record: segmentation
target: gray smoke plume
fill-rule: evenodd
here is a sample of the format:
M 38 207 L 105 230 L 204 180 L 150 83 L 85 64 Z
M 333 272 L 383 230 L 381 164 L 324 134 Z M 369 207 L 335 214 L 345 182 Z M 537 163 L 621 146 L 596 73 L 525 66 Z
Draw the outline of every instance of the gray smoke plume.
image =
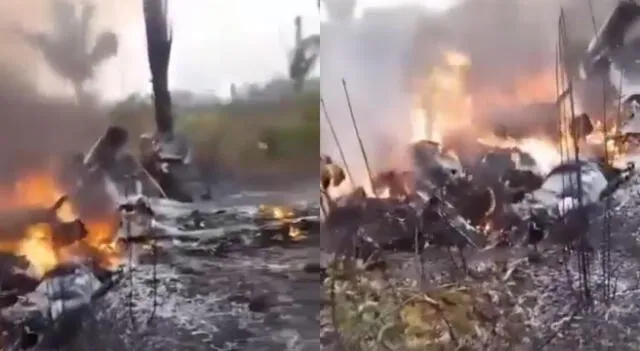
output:
M 97 33 L 94 28 L 95 20 L 95 5 L 91 3 L 84 3 L 78 6 L 69 0 L 52 0 L 52 9 L 53 27 L 47 32 L 33 32 L 20 28 L 16 30 L 28 44 L 40 52 L 41 56 L 46 62 L 51 70 L 59 77 L 72 84 L 77 101 L 83 101 L 85 97 L 85 84 L 95 78 L 97 69 L 105 61 L 117 55 L 119 43 L 117 35 L 113 32 L 108 30 Z
M 31 75 L 34 83 L 40 90 L 58 95 L 73 94 L 73 89 L 67 80 L 59 76 L 46 61 L 43 54 L 25 44 L 24 36 L 16 35 L 16 33 L 32 33 L 55 34 L 56 28 L 59 32 L 61 27 L 54 22 L 61 16 L 55 16 L 57 0 L 8 0 L 0 2 L 0 41 L 2 45 L 0 49 L 0 63 L 25 71 L 22 75 Z M 92 4 L 95 9 L 91 25 L 91 36 L 88 40 L 92 45 L 96 42 L 97 36 L 102 32 L 113 30 L 118 37 L 124 35 L 123 29 L 129 24 L 142 21 L 142 4 L 138 1 L 115 2 L 107 0 L 64 0 L 75 5 L 76 16 L 81 16 L 82 4 Z M 66 65 L 66 71 L 77 72 L 84 71 L 79 63 L 75 70 L 72 63 Z M 96 86 L 96 90 L 100 90 L 100 86 Z M 70 14 L 66 17 L 74 16 Z
M 338 22 L 349 21 L 354 17 L 355 9 L 357 4 L 357 0 L 323 0 L 324 6 L 331 22 Z
M 404 138 L 410 134 L 410 126 L 408 122 L 409 104 L 408 95 L 405 88 L 404 71 L 407 67 L 407 55 L 412 45 L 412 37 L 417 29 L 418 17 L 415 11 L 399 10 L 382 10 L 379 15 L 366 16 L 360 20 L 342 21 L 331 21 L 321 24 L 321 93 L 345 153 L 356 182 L 362 182 L 366 177 L 363 159 L 354 132 L 349 115 L 341 80 L 345 79 L 349 90 L 354 112 L 372 168 L 379 169 L 389 166 L 388 162 L 395 159 L 398 167 L 405 162 L 390 155 L 397 151 L 392 148 L 398 145 L 406 145 Z M 338 159 L 335 144 L 325 125 L 321 137 L 321 149 Z M 403 157 L 403 151 L 396 154 Z
M 0 2 L 0 105 L 2 109 L 0 115 L 0 181 L 17 177 L 24 173 L 45 169 L 53 159 L 84 151 L 89 147 L 94 139 L 104 131 L 107 121 L 103 113 L 95 106 L 78 107 L 70 94 L 68 99 L 58 97 L 54 98 L 42 93 L 42 88 L 51 87 L 50 80 L 43 80 L 43 76 L 52 75 L 39 53 L 28 46 L 22 38 L 16 34 L 15 28 L 24 28 L 31 31 L 48 31 L 51 26 L 51 1 L 27 0 L 7 0 Z M 96 2 L 97 23 L 111 23 L 115 26 L 122 22 L 115 13 L 120 13 L 129 21 L 128 10 L 134 11 L 133 6 L 124 5 L 117 10 L 111 2 L 101 0 Z M 52 87 L 59 87 L 63 85 L 59 79 Z
M 470 86 L 471 92 L 487 89 L 512 89 L 516 77 L 554 68 L 557 37 L 557 24 L 561 6 L 566 10 L 569 37 L 577 52 L 584 50 L 594 31 L 587 0 L 466 0 L 442 14 L 429 13 L 416 6 L 366 10 L 360 19 L 343 20 L 349 10 L 339 7 L 336 0 L 324 2 L 329 14 L 337 13 L 321 26 L 322 43 L 321 56 L 321 91 L 351 167 L 359 183 L 366 178 L 362 157 L 355 138 L 340 80 L 346 79 L 351 95 L 354 110 L 373 169 L 411 167 L 405 148 L 410 140 L 410 127 L 411 87 L 413 78 L 427 74 L 430 66 L 439 61 L 444 49 L 455 50 L 469 54 L 471 59 Z M 614 0 L 593 1 L 597 27 L 602 23 L 615 4 Z M 321 151 L 338 159 L 335 144 L 327 128 L 323 125 Z

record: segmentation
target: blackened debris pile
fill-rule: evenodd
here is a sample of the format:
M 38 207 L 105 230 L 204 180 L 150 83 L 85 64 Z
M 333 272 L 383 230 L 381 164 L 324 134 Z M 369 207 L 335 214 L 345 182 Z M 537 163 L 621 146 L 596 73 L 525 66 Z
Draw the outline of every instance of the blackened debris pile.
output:
M 21 349 L 29 349 L 37 346 L 48 347 L 62 347 L 78 335 L 78 328 L 96 300 L 100 298 L 116 285 L 122 275 L 120 270 L 107 269 L 91 256 L 79 261 L 61 261 L 55 266 L 41 274 L 27 258 L 18 254 L 4 252 L 0 256 L 0 322 L 6 331 L 2 336 L 4 345 L 20 345 Z M 82 220 L 63 221 L 55 214 L 68 199 L 65 195 L 50 208 L 16 210 L 1 214 L 3 233 L 19 233 L 13 236 L 26 235 L 28 227 L 40 224 L 49 225 L 52 229 L 52 240 L 56 249 L 80 244 L 87 234 L 87 230 Z M 4 236 L 2 240 L 17 241 L 24 238 Z
M 369 196 L 360 188 L 346 195 L 326 200 L 329 204 L 323 230 L 323 249 L 339 255 L 370 255 L 373 251 L 388 249 L 414 252 L 416 243 L 440 246 L 472 247 L 478 249 L 498 245 L 520 245 L 527 242 L 529 221 L 534 219 L 545 225 L 543 231 L 551 233 L 547 241 L 567 244 L 566 234 L 557 234 L 564 231 L 565 219 L 574 216 L 579 200 L 586 206 L 594 205 L 611 194 L 634 174 L 635 168 L 632 162 L 624 168 L 617 168 L 598 160 L 565 161 L 544 175 L 537 167 L 532 157 L 520 150 L 485 146 L 482 154 L 471 161 L 445 151 L 436 143 L 423 140 L 413 145 L 415 167 L 412 173 L 384 172 L 374 177 L 374 188 L 401 189 L 393 192 L 387 191 L 382 197 L 380 190 Z M 343 181 L 345 172 L 335 163 L 326 163 L 320 167 L 323 171 L 323 196 L 329 198 L 327 189 Z M 579 173 L 582 181 L 582 200 L 575 184 Z M 536 244 L 544 239 L 538 238 Z

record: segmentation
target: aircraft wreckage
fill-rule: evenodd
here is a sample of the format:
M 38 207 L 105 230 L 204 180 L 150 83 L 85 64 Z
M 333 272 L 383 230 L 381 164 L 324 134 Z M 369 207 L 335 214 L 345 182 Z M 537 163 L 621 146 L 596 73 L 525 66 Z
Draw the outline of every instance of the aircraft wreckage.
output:
M 317 219 L 310 209 L 261 206 L 257 214 L 238 213 L 222 209 L 212 213 L 201 213 L 195 210 L 181 216 L 171 213 L 175 226 L 164 225 L 159 218 L 170 216 L 150 206 L 154 198 L 167 198 L 183 202 L 190 202 L 209 195 L 199 177 L 188 177 L 194 168 L 190 161 L 191 149 L 186 138 L 174 132 L 170 93 L 167 86 L 167 72 L 171 47 L 171 30 L 167 24 L 167 0 L 143 0 L 143 9 L 155 105 L 157 132 L 141 138 L 141 161 L 124 151 L 130 137 L 124 129 L 110 126 L 86 154 L 71 157 L 55 174 L 28 174 L 6 189 L 0 184 L 3 201 L 0 205 L 0 294 L 0 344 L 3 349 L 63 349 L 73 342 L 83 329 L 84 322 L 95 320 L 94 310 L 101 299 L 126 277 L 123 259 L 123 246 L 133 241 L 150 243 L 155 256 L 156 240 L 178 238 L 195 241 L 221 239 L 213 255 L 220 258 L 233 245 L 290 245 L 304 239 L 307 232 L 317 230 Z M 226 232 L 202 238 L 200 234 L 232 217 L 237 221 L 237 216 L 246 216 L 251 223 L 230 234 Z
M 445 121 L 430 120 L 418 122 L 419 136 L 411 145 L 414 163 L 412 171 L 390 171 L 373 174 L 364 187 L 355 187 L 349 178 L 349 171 L 327 156 L 321 158 L 321 191 L 324 216 L 322 249 L 340 256 L 355 256 L 365 259 L 387 249 L 414 252 L 417 246 L 471 247 L 481 249 L 491 246 L 517 246 L 532 240 L 531 228 L 542 226 L 546 236 L 532 239 L 569 246 L 587 229 L 588 221 L 579 220 L 636 174 L 635 160 L 640 160 L 637 139 L 640 134 L 640 84 L 636 84 L 636 90 L 624 89 L 625 94 L 608 103 L 616 105 L 620 99 L 625 107 L 617 121 L 602 121 L 562 106 L 573 102 L 572 84 L 564 82 L 564 91 L 553 102 L 513 107 L 500 112 L 508 117 L 494 115 L 483 119 L 485 129 L 490 135 L 482 137 L 468 133 L 465 129 L 442 125 L 455 119 L 451 112 L 428 100 L 426 111 L 438 111 L 449 118 Z M 622 0 L 594 38 L 581 63 L 582 80 L 606 77 L 612 67 L 621 67 L 628 86 L 638 75 L 637 59 L 640 55 L 640 37 L 630 38 L 627 32 L 640 20 L 640 5 Z M 452 66 L 438 69 L 439 75 L 449 67 L 453 73 L 447 79 L 460 79 L 460 68 Z M 554 154 L 553 161 L 545 160 L 544 149 Z M 456 65 L 465 64 L 466 60 L 456 59 Z M 440 91 L 454 97 L 456 92 Z
M 105 133 L 83 157 L 82 162 L 78 157 L 76 167 L 90 172 L 98 170 L 107 176 L 120 193 L 167 197 L 182 202 L 191 202 L 195 200 L 209 199 L 209 190 L 198 167 L 192 163 L 192 148 L 187 138 L 175 131 L 171 97 L 168 87 L 168 68 L 171 54 L 172 40 L 172 31 L 166 21 L 166 4 L 156 6 L 154 2 L 145 1 L 145 20 L 149 63 L 152 79 L 156 133 L 140 135 L 139 146 L 140 161 L 124 151 L 129 141 L 129 135 L 124 129 L 117 127 L 110 127 Z
M 119 283 L 124 276 L 119 243 L 122 221 L 128 216 L 153 217 L 153 212 L 145 199 L 150 196 L 164 196 L 183 201 L 190 201 L 206 193 L 201 185 L 198 190 L 188 189 L 188 182 L 179 175 L 190 166 L 190 148 L 185 138 L 175 133 L 172 125 L 171 100 L 167 85 L 167 74 L 171 45 L 171 32 L 167 23 L 166 0 L 143 0 L 148 50 L 155 102 L 157 133 L 142 137 L 142 162 L 122 151 L 128 140 L 126 131 L 117 127 L 110 127 L 87 153 L 73 157 L 58 176 L 40 175 L 20 180 L 22 185 L 50 192 L 34 203 L 32 192 L 6 191 L 16 198 L 7 199 L 6 203 L 14 202 L 16 206 L 5 206 L 0 209 L 0 230 L 4 235 L 0 240 L 0 320 L 3 332 L 1 338 L 3 349 L 61 348 L 76 337 L 94 303 Z

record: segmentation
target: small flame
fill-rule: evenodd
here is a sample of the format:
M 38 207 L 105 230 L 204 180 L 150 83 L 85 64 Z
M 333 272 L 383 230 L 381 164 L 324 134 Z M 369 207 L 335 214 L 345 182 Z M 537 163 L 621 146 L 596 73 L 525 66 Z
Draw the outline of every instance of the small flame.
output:
M 258 211 L 265 217 L 272 219 L 285 219 L 293 217 L 294 213 L 293 209 L 284 206 L 264 205 L 260 205 Z
M 615 138 L 610 137 L 618 135 L 618 129 L 616 123 L 610 123 L 606 129 L 601 121 L 596 121 L 594 124 L 594 131 L 586 137 L 586 142 L 588 145 L 601 146 L 606 145 L 606 149 L 609 160 L 613 162 L 621 156 L 623 152 L 620 144 L 616 143 Z
M 293 225 L 289 225 L 289 230 L 288 235 L 291 240 L 295 242 L 298 242 L 303 240 L 307 238 L 306 237 L 300 228 L 297 227 Z
M 294 210 L 291 208 L 283 206 L 265 205 L 259 205 L 259 212 L 263 214 L 261 215 L 265 218 L 276 220 L 289 227 L 287 235 L 290 240 L 294 242 L 302 241 L 306 239 L 306 235 L 304 233 L 292 220 L 295 216 Z
M 493 223 L 489 220 L 487 220 L 485 224 L 481 226 L 480 225 L 480 230 L 485 234 L 489 234 L 492 232 L 493 228 Z
M 20 241 L 18 252 L 27 258 L 33 266 L 37 274 L 40 276 L 53 269 L 58 265 L 60 260 L 54 248 L 53 240 L 53 233 L 50 226 L 46 224 L 38 224 L 28 227 L 25 234 L 25 238 Z
M 391 197 L 390 192 L 390 188 L 387 186 L 384 187 L 376 192 L 376 194 L 375 194 L 377 198 L 389 198 Z

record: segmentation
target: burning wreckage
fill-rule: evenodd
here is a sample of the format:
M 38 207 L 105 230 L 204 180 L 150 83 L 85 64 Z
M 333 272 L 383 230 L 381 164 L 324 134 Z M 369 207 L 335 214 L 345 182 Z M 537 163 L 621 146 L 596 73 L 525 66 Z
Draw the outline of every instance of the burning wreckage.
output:
M 121 279 L 120 260 L 120 250 L 117 240 L 118 223 L 116 210 L 83 205 L 83 201 L 100 199 L 79 189 L 80 193 L 68 192 L 73 195 L 63 195 L 63 187 L 58 186 L 54 176 L 43 174 L 35 174 L 26 177 L 17 182 L 13 188 L 3 189 L 4 206 L 0 211 L 2 237 L 0 242 L 0 322 L 3 326 L 3 347 L 27 349 L 40 344 L 58 347 L 65 342 L 65 336 L 72 335 L 79 316 L 90 310 L 92 302 L 110 290 Z M 102 187 L 101 183 L 93 183 L 91 187 Z
M 0 340 L 3 349 L 27 349 L 39 346 L 58 348 L 63 346 L 75 337 L 87 313 L 91 313 L 95 301 L 112 289 L 123 277 L 120 239 L 121 227 L 126 219 L 132 217 L 152 218 L 153 212 L 145 199 L 152 196 L 166 196 L 181 201 L 192 201 L 193 197 L 177 174 L 184 168 L 190 167 L 189 160 L 190 149 L 185 139 L 173 133 L 170 97 L 167 86 L 167 71 L 172 38 L 166 20 L 166 2 L 161 0 L 144 0 L 144 10 L 150 66 L 152 73 L 158 131 L 154 136 L 143 136 L 142 163 L 122 151 L 128 140 L 126 131 L 117 127 L 110 127 L 86 155 L 80 155 L 61 167 L 57 174 L 41 173 L 30 173 L 15 183 L 13 187 L 2 189 L 3 203 L 0 209 L 0 322 L 3 331 Z
M 189 202 L 209 196 L 201 179 L 189 175 L 194 173 L 190 158 L 191 150 L 186 139 L 174 132 L 171 99 L 167 84 L 167 74 L 171 45 L 171 32 L 167 22 L 167 0 L 143 0 L 149 58 L 154 96 L 157 130 L 156 134 L 141 136 L 141 162 L 125 151 L 129 137 L 125 129 L 111 126 L 95 143 L 88 152 L 61 163 L 56 172 L 28 173 L 6 189 L 0 186 L 3 201 L 0 205 L 0 343 L 1 349 L 63 348 L 77 337 L 85 321 L 93 321 L 96 302 L 120 283 L 125 275 L 123 253 L 125 244 L 134 241 L 150 241 L 154 254 L 156 241 L 177 231 L 182 238 L 185 233 L 196 235 L 204 229 L 218 226 L 230 217 L 246 216 L 256 224 L 250 228 L 257 237 L 258 245 L 276 243 L 286 245 L 306 239 L 305 233 L 317 230 L 317 217 L 297 208 L 261 206 L 258 214 L 230 213 L 221 210 L 212 214 L 193 211 L 185 217 L 175 218 L 176 227 L 164 227 L 158 219 L 166 214 L 151 207 L 153 198 L 167 198 L 181 202 Z M 220 234 L 231 238 L 217 246 L 214 255 L 224 255 L 228 245 L 238 241 L 246 246 L 246 238 Z M 237 229 L 239 233 L 246 233 L 245 227 Z
M 442 153 L 436 143 L 424 141 L 412 145 L 417 169 L 412 173 L 390 171 L 379 174 L 373 180 L 374 195 L 369 194 L 361 186 L 347 195 L 333 198 L 327 192 L 329 187 L 347 181 L 340 167 L 332 163 L 323 166 L 323 197 L 325 220 L 323 232 L 332 236 L 327 241 L 329 251 L 344 254 L 365 248 L 368 255 L 379 249 L 415 250 L 416 229 L 424 243 L 439 246 L 472 247 L 480 250 L 488 245 L 517 245 L 527 234 L 527 221 L 543 221 L 548 226 L 562 221 L 582 200 L 584 205 L 593 204 L 609 195 L 634 173 L 633 163 L 623 170 L 595 161 L 583 160 L 561 164 L 544 175 L 533 169 L 535 162 L 516 164 L 511 157 L 514 153 L 529 161 L 531 156 L 519 150 L 491 147 L 476 164 L 463 164 L 455 157 Z M 581 177 L 583 184 L 582 192 L 576 187 L 577 177 Z M 353 233 L 357 233 L 358 241 L 351 241 Z
M 430 73 L 425 93 L 418 94 L 416 112 L 412 118 L 414 135 L 410 147 L 414 162 L 412 172 L 391 170 L 372 175 L 365 183 L 370 185 L 357 187 L 352 183 L 348 167 L 342 167 L 327 156 L 321 157 L 321 189 L 324 218 L 323 229 L 323 249 L 338 256 L 355 256 L 366 261 L 385 249 L 414 252 L 427 246 L 484 248 L 498 246 L 518 246 L 546 241 L 552 244 L 571 245 L 587 230 L 588 221 L 580 220 L 634 176 L 638 151 L 640 92 L 625 87 L 625 94 L 606 104 L 621 106 L 618 116 L 601 117 L 600 112 L 575 113 L 573 84 L 554 78 L 542 80 L 546 85 L 537 84 L 533 89 L 554 92 L 546 95 L 550 101 L 536 101 L 514 97 L 507 108 L 484 115 L 471 124 L 477 114 L 471 101 L 482 104 L 484 96 L 471 99 L 465 85 L 465 73 L 471 64 L 470 59 L 459 52 L 445 52 L 442 66 Z M 637 39 L 630 41 L 627 33 L 640 16 L 640 5 L 624 1 L 619 4 L 594 38 L 581 63 L 582 81 L 606 78 L 612 65 L 627 73 L 639 72 L 632 65 L 637 65 Z M 556 71 L 568 70 L 559 63 Z M 627 83 L 635 78 L 624 76 Z

